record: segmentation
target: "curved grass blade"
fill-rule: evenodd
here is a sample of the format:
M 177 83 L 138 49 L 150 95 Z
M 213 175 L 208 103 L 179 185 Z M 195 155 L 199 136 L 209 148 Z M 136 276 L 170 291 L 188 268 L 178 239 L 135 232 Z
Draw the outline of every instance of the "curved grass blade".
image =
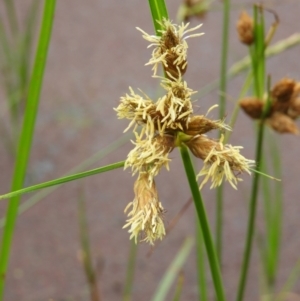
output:
M 121 162 L 113 163 L 113 164 L 83 172 L 59 178 L 39 184 L 31 186 L 18 190 L 16 190 L 6 194 L 0 196 L 0 200 L 3 199 L 19 196 L 26 193 L 37 190 L 57 185 L 76 180 L 82 178 L 105 172 L 119 168 L 124 167 L 125 161 L 119 161 Z
M 33 136 L 37 112 L 39 103 L 39 99 L 46 62 L 54 15 L 56 0 L 45 0 L 44 10 L 40 33 L 34 65 L 29 87 L 27 105 L 24 117 L 23 125 L 17 151 L 14 174 L 12 182 L 12 190 L 20 189 L 23 185 L 26 173 Z M 0 256 L 0 300 L 3 300 L 5 277 L 8 264 L 12 240 L 16 221 L 18 213 L 18 209 L 20 197 L 15 197 L 10 200 L 6 217 L 6 223 L 3 235 Z

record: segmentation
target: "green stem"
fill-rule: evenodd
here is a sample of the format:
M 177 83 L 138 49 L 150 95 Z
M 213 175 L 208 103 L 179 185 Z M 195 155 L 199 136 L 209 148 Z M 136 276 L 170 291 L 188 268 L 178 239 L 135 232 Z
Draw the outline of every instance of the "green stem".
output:
M 180 150 L 184 166 L 191 191 L 196 209 L 197 214 L 199 222 L 201 226 L 204 241 L 206 249 L 211 272 L 216 294 L 218 301 L 225 301 L 225 295 L 219 263 L 219 262 L 214 245 L 208 220 L 203 202 L 198 186 L 195 173 L 187 147 L 181 144 Z
M 130 250 L 129 257 L 127 263 L 127 268 L 125 284 L 123 296 L 123 301 L 130 301 L 132 296 L 132 292 L 134 277 L 135 265 L 137 254 L 138 244 L 136 244 L 134 240 L 131 240 L 130 246 Z
M 17 190 L 11 192 L 0 196 L 0 200 L 3 199 L 11 198 L 17 196 L 30 192 L 53 186 L 58 185 L 82 178 L 94 175 L 112 170 L 119 168 L 124 167 L 125 161 L 122 161 L 94 169 L 88 171 L 82 172 L 59 178 L 49 181 Z
M 206 266 L 205 253 L 203 243 L 203 237 L 200 223 L 199 222 L 198 216 L 197 215 L 196 224 L 196 250 L 197 264 L 198 280 L 199 296 L 201 301 L 206 301 L 208 300 L 207 291 L 206 270 Z
M 41 30 L 39 38 L 37 51 L 28 93 L 28 103 L 24 117 L 23 126 L 19 142 L 12 185 L 12 190 L 16 190 L 22 188 L 26 173 L 31 146 L 33 135 L 40 94 L 48 49 L 50 39 L 53 20 L 56 1 L 54 0 L 47 0 L 45 3 Z M 10 200 L 6 217 L 6 223 L 3 235 L 0 256 L 0 300 L 3 300 L 4 290 L 4 286 L 6 273 L 14 230 L 18 212 L 18 208 L 20 197 L 15 197 Z
M 168 13 L 164 0 L 149 0 L 149 4 L 151 12 L 153 22 L 155 30 L 157 35 L 161 35 L 161 31 L 160 33 L 161 28 L 161 24 L 157 22 L 161 22 L 164 18 L 167 19 L 168 19 Z
M 261 162 L 262 158 L 262 154 L 264 130 L 264 121 L 270 107 L 270 94 L 264 106 L 262 117 L 258 129 L 256 147 L 256 153 L 255 160 L 257 165 L 256 168 L 257 171 L 254 175 L 251 192 L 249 212 L 247 231 L 245 246 L 241 271 L 236 301 L 242 301 L 243 299 L 250 262 L 255 227 L 255 222 L 260 173 L 262 164 Z M 255 38 L 254 43 L 250 48 L 252 61 L 252 68 L 255 92 L 255 96 L 260 99 L 263 99 L 265 75 L 265 63 L 264 30 L 264 22 L 263 13 L 258 6 L 254 6 L 254 34 Z M 270 79 L 269 77 L 267 87 L 270 92 Z
M 259 184 L 259 180 L 260 174 L 255 172 L 252 184 L 249 212 L 247 231 L 246 241 L 243 258 L 241 273 L 239 283 L 237 296 L 236 301 L 243 301 L 244 292 L 246 283 L 250 260 L 252 247 L 254 232 L 254 227 L 256 214 L 257 200 Z M 257 165 L 256 167 L 257 171 L 260 171 L 261 167 L 262 149 L 263 145 L 264 127 L 264 123 L 262 120 L 259 125 L 256 148 L 256 161 Z
M 219 118 L 223 119 L 225 115 L 226 105 L 227 77 L 227 69 L 228 47 L 229 34 L 230 8 L 230 0 L 224 0 L 223 13 L 223 22 L 222 45 L 221 61 L 220 76 L 220 88 L 219 111 Z M 220 263 L 221 265 L 222 259 L 222 236 L 223 214 L 223 184 L 217 188 L 217 192 L 216 200 L 217 198 L 216 207 L 216 248 Z

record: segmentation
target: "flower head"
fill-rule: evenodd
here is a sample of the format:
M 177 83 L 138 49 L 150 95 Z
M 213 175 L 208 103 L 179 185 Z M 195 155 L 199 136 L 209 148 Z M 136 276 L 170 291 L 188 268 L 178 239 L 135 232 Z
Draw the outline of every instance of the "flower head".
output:
M 251 175 L 250 168 L 254 165 L 255 161 L 247 159 L 243 156 L 240 153 L 241 146 L 224 145 L 221 137 L 220 141 L 215 141 L 203 135 L 193 137 L 190 141 L 186 143 L 193 154 L 204 161 L 204 165 L 197 177 L 205 176 L 200 185 L 200 190 L 210 178 L 212 183 L 211 188 L 214 188 L 221 185 L 224 178 L 231 184 L 233 188 L 237 189 L 236 186 L 237 182 L 242 180 L 238 177 L 238 173 L 245 172 Z
M 247 115 L 254 119 L 260 119 L 264 117 L 268 125 L 272 127 L 272 129 L 281 134 L 285 133 L 298 134 L 300 132 L 294 120 L 300 116 L 300 82 L 296 82 L 295 80 L 288 78 L 283 78 L 273 86 L 270 92 L 270 99 L 271 103 L 270 108 L 266 114 L 263 114 L 264 106 L 266 101 L 266 97 L 263 99 L 259 99 L 255 97 L 249 97 L 242 99 L 239 103 L 241 107 Z
M 131 210 L 128 214 L 128 218 L 127 222 L 123 228 L 130 227 L 128 232 L 131 233 L 130 239 L 134 238 L 136 243 L 139 235 L 142 231 L 143 235 L 143 241 L 148 242 L 153 245 L 155 240 L 161 239 L 166 235 L 163 220 L 163 215 L 164 209 L 159 201 L 157 192 L 154 180 L 152 184 L 149 183 L 147 173 L 141 173 L 135 183 L 134 187 L 135 199 L 127 205 L 124 211 L 125 213 L 131 206 Z
M 148 176 L 149 183 L 151 184 L 154 178 L 159 172 L 162 167 L 166 167 L 167 171 L 169 168 L 169 164 L 170 160 L 167 155 L 173 150 L 175 138 L 171 135 L 167 135 L 161 136 L 158 135 L 151 139 L 141 139 L 137 136 L 136 142 L 131 141 L 136 147 L 129 152 L 127 159 L 125 163 L 125 168 L 131 167 L 133 175 L 138 172 L 141 173 L 147 172 Z
M 161 85 L 167 92 L 167 94 L 160 98 L 156 103 L 157 107 L 157 111 L 161 113 L 162 119 L 160 122 L 162 130 L 163 131 L 166 129 L 171 129 L 175 130 L 178 129 L 183 130 L 183 127 L 185 127 L 193 110 L 191 100 L 191 95 L 197 92 L 187 87 L 187 83 L 179 77 L 179 79 L 173 78 L 173 80 L 167 79 L 162 79 Z
M 200 33 L 184 36 L 189 32 L 196 30 L 202 26 L 202 24 L 188 30 L 189 23 L 185 24 L 183 23 L 180 25 L 173 24 L 170 20 L 164 19 L 163 21 L 158 23 L 162 25 L 161 36 L 151 35 L 148 34 L 140 28 L 136 28 L 143 33 L 143 38 L 152 43 L 148 47 L 156 46 L 155 47 L 152 53 L 152 56 L 147 65 L 153 65 L 154 75 L 157 73 L 158 64 L 162 63 L 164 68 L 166 72 L 176 78 L 180 77 L 179 72 L 182 76 L 185 72 L 187 67 L 187 52 L 188 46 L 185 40 L 190 37 L 194 37 L 202 35 L 204 33 Z

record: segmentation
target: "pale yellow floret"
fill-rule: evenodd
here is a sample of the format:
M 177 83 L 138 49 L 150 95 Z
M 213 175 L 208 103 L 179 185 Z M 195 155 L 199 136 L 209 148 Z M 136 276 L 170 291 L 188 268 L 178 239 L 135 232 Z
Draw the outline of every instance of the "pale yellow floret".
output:
M 130 227 L 128 232 L 131 233 L 130 239 L 134 238 L 136 243 L 140 234 L 142 233 L 142 240 L 149 243 L 153 245 L 157 239 L 161 239 L 166 235 L 163 220 L 163 214 L 164 210 L 161 203 L 159 201 L 157 191 L 154 182 L 149 184 L 147 173 L 141 173 L 139 177 L 135 183 L 134 188 L 135 196 L 134 200 L 127 205 L 124 211 L 125 213 L 131 206 L 131 210 L 128 214 L 128 219 L 125 224 L 123 228 Z
M 168 157 L 169 153 L 172 149 L 165 146 L 157 141 L 156 142 L 156 138 L 144 140 L 137 136 L 135 143 L 133 140 L 132 142 L 136 147 L 130 151 L 127 158 L 125 162 L 125 169 L 131 167 L 133 175 L 137 173 L 146 172 L 148 173 L 150 183 L 152 182 L 154 177 L 158 174 L 161 168 L 164 167 L 169 171 L 169 162 L 171 161 Z
M 163 130 L 166 128 L 175 130 L 178 129 L 183 130 L 183 124 L 185 127 L 189 119 L 189 116 L 193 113 L 193 109 L 191 101 L 191 95 L 197 92 L 187 87 L 187 83 L 180 78 L 171 80 L 166 78 L 162 78 L 161 86 L 167 91 L 166 95 L 158 99 L 156 103 L 156 110 L 159 111 L 163 118 L 160 122 L 163 126 Z
M 188 45 L 185 40 L 188 38 L 201 36 L 204 33 L 199 33 L 193 34 L 186 36 L 187 33 L 194 31 L 200 28 L 203 25 L 201 24 L 193 28 L 187 29 L 190 23 L 178 25 L 174 24 L 169 20 L 166 19 L 161 22 L 162 30 L 160 30 L 161 36 L 150 35 L 141 29 L 137 27 L 138 30 L 142 32 L 143 38 L 151 43 L 148 48 L 153 46 L 155 47 L 152 53 L 152 57 L 146 65 L 153 65 L 154 76 L 156 74 L 159 64 L 162 63 L 166 67 L 168 67 L 167 56 L 173 56 L 177 58 L 172 62 L 176 65 L 184 69 L 186 67 L 187 61 L 186 62 Z M 172 43 L 170 43 L 170 39 Z
M 253 165 L 254 167 L 255 161 L 247 159 L 243 156 L 240 153 L 241 146 L 223 145 L 222 138 L 219 143 L 214 147 L 213 146 L 204 161 L 204 166 L 196 177 L 206 176 L 203 180 L 200 185 L 201 190 L 205 183 L 210 179 L 212 183 L 210 188 L 214 188 L 221 185 L 224 178 L 229 182 L 234 189 L 237 189 L 236 185 L 239 181 L 243 181 L 238 176 L 239 173 L 245 172 L 251 174 L 250 170 Z
M 117 116 L 121 119 L 125 118 L 131 120 L 128 126 L 124 131 L 125 132 L 130 128 L 134 126 L 134 132 L 136 132 L 136 125 L 144 124 L 146 128 L 142 130 L 141 138 L 145 134 L 149 136 L 153 136 L 155 132 L 155 127 L 154 122 L 152 118 L 156 111 L 156 106 L 152 100 L 144 93 L 144 97 L 140 96 L 141 95 L 135 93 L 133 89 L 129 86 L 130 94 L 124 95 L 126 96 L 121 97 L 119 106 L 113 110 L 117 111 Z

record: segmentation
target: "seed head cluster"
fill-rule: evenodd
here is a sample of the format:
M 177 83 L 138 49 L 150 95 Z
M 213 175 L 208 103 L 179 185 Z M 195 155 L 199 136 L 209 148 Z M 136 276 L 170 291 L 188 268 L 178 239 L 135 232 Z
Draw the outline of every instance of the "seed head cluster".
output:
M 284 78 L 275 84 L 270 93 L 270 102 L 271 100 L 270 108 L 265 116 L 267 124 L 277 132 L 282 134 L 283 133 L 299 134 L 299 130 L 295 122 L 295 121 L 300 115 L 300 82 L 296 82 L 295 80 L 288 78 Z M 262 119 L 264 106 L 266 99 L 258 99 L 254 97 L 248 97 L 240 100 L 240 106 L 248 116 L 254 119 Z
M 161 85 L 166 93 L 155 101 L 142 92 L 137 93 L 130 86 L 129 93 L 121 97 L 119 106 L 115 110 L 119 119 L 125 118 L 130 121 L 125 131 L 132 128 L 135 135 L 134 148 L 129 152 L 124 168 L 131 168 L 133 174 L 139 174 L 134 186 L 135 199 L 126 207 L 125 212 L 131 207 L 125 227 L 129 227 L 130 238 L 134 238 L 137 243 L 139 235 L 145 241 L 152 244 L 158 239 L 162 239 L 165 234 L 163 219 L 164 209 L 158 197 L 155 182 L 155 178 L 164 166 L 168 171 L 170 161 L 169 154 L 176 147 L 186 145 L 196 157 L 203 160 L 204 165 L 197 177 L 205 177 L 200 186 L 200 190 L 206 182 L 211 181 L 211 188 L 219 186 L 225 178 L 235 189 L 239 180 L 238 175 L 244 172 L 249 173 L 254 161 L 244 158 L 240 153 L 241 147 L 237 147 L 223 144 L 223 139 L 215 140 L 209 138 L 205 135 L 212 130 L 218 129 L 222 131 L 230 130 L 229 126 L 225 124 L 223 120 L 211 120 L 205 115 L 194 115 L 191 97 L 195 93 L 182 78 L 187 68 L 187 38 L 201 36 L 202 32 L 186 36 L 187 33 L 198 29 L 201 25 L 188 29 L 188 24 L 177 25 L 168 20 L 164 20 L 161 24 L 162 28 L 159 36 L 149 34 L 138 28 L 142 33 L 144 38 L 151 43 L 149 47 L 154 46 L 151 57 L 147 65 L 153 65 L 153 76 L 161 81 Z M 167 78 L 157 77 L 157 70 L 161 63 Z

